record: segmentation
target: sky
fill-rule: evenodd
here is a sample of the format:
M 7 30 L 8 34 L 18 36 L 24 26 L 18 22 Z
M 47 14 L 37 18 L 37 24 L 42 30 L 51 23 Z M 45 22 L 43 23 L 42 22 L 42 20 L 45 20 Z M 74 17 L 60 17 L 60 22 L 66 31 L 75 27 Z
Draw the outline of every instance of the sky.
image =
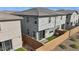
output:
M 0 11 L 6 11 L 4 10 L 15 11 L 21 11 L 26 10 L 32 8 L 30 7 L 0 7 Z M 79 7 L 48 7 L 49 9 L 54 10 L 60 9 L 73 10 L 79 10 Z

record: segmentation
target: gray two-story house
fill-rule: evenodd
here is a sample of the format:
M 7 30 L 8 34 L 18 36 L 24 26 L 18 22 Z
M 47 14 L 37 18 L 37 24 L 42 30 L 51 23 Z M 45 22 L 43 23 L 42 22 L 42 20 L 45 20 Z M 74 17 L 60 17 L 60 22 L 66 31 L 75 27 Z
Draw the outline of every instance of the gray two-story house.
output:
M 19 12 L 18 12 L 15 14 L 21 16 L 25 19 L 21 20 L 22 28 L 22 32 L 25 34 L 30 36 L 38 41 L 40 41 L 44 40 L 49 37 L 53 35 L 54 34 L 56 29 L 65 29 L 66 15 L 63 13 L 58 12 L 51 10 L 50 10 L 46 8 L 33 8 L 31 9 Z

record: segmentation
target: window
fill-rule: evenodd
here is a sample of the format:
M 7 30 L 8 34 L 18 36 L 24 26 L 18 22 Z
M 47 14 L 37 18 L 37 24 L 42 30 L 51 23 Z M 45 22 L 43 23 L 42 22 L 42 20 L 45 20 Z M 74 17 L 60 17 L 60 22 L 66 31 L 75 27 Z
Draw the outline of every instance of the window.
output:
M 0 51 L 4 51 L 2 49 L 2 42 L 0 42 Z
M 12 49 L 12 44 L 11 40 L 8 40 L 3 43 L 5 43 L 6 51 L 10 51 L 8 50 Z
M 36 19 L 37 19 L 37 17 L 33 18 Z
M 51 21 L 51 17 L 49 17 L 49 24 Z
M 65 25 L 63 24 L 62 24 L 61 27 L 63 30 Z
M 56 21 L 56 16 L 55 19 Z
M 29 29 L 27 29 L 27 33 L 29 36 Z
M 60 19 L 62 20 L 62 15 Z
M 70 22 L 66 22 L 67 26 L 69 23 Z
M 50 30 L 49 28 L 49 33 L 53 33 L 53 28 L 51 28 Z
M 0 32 L 1 30 L 1 24 L 0 26 Z
M 27 22 L 29 22 L 29 17 L 27 17 Z
M 35 24 L 37 24 L 37 21 L 35 21 Z
M 33 31 L 33 37 L 36 37 L 35 31 Z
M 53 29 L 52 31 L 49 31 L 49 33 L 53 33 Z
M 67 19 L 69 15 L 67 15 L 66 17 Z
M 78 23 L 77 19 L 76 22 L 77 23 Z
M 8 41 L 0 42 L 0 51 L 5 51 L 3 50 L 8 51 L 12 49 L 12 40 L 6 40 Z
M 71 21 L 71 26 L 73 24 Z

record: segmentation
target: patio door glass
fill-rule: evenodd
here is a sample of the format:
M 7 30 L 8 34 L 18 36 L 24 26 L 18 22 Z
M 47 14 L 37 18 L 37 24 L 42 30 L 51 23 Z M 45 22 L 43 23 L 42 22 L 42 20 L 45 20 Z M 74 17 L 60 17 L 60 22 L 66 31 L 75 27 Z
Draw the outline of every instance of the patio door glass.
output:
M 8 41 L 0 42 L 0 51 L 8 51 L 12 49 L 12 41 L 10 40 L 6 40 Z
M 0 51 L 2 51 L 2 43 L 0 41 Z
M 4 45 L 5 43 L 5 50 L 8 51 L 11 49 L 12 49 L 12 44 L 11 40 L 7 40 L 9 41 L 5 41 Z

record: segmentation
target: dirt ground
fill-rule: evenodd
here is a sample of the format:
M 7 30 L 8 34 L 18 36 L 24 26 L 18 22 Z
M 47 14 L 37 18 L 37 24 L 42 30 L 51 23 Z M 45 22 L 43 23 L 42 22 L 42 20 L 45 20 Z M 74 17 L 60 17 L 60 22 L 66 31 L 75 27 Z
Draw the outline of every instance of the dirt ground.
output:
M 70 37 L 75 39 L 75 41 L 73 41 L 69 39 L 68 39 L 61 44 L 62 45 L 63 45 L 67 48 L 64 48 L 64 49 L 59 46 L 54 49 L 54 51 L 79 51 L 79 33 L 73 35 Z M 69 46 L 73 44 L 77 44 L 78 46 L 78 48 L 71 48 L 73 47 Z

